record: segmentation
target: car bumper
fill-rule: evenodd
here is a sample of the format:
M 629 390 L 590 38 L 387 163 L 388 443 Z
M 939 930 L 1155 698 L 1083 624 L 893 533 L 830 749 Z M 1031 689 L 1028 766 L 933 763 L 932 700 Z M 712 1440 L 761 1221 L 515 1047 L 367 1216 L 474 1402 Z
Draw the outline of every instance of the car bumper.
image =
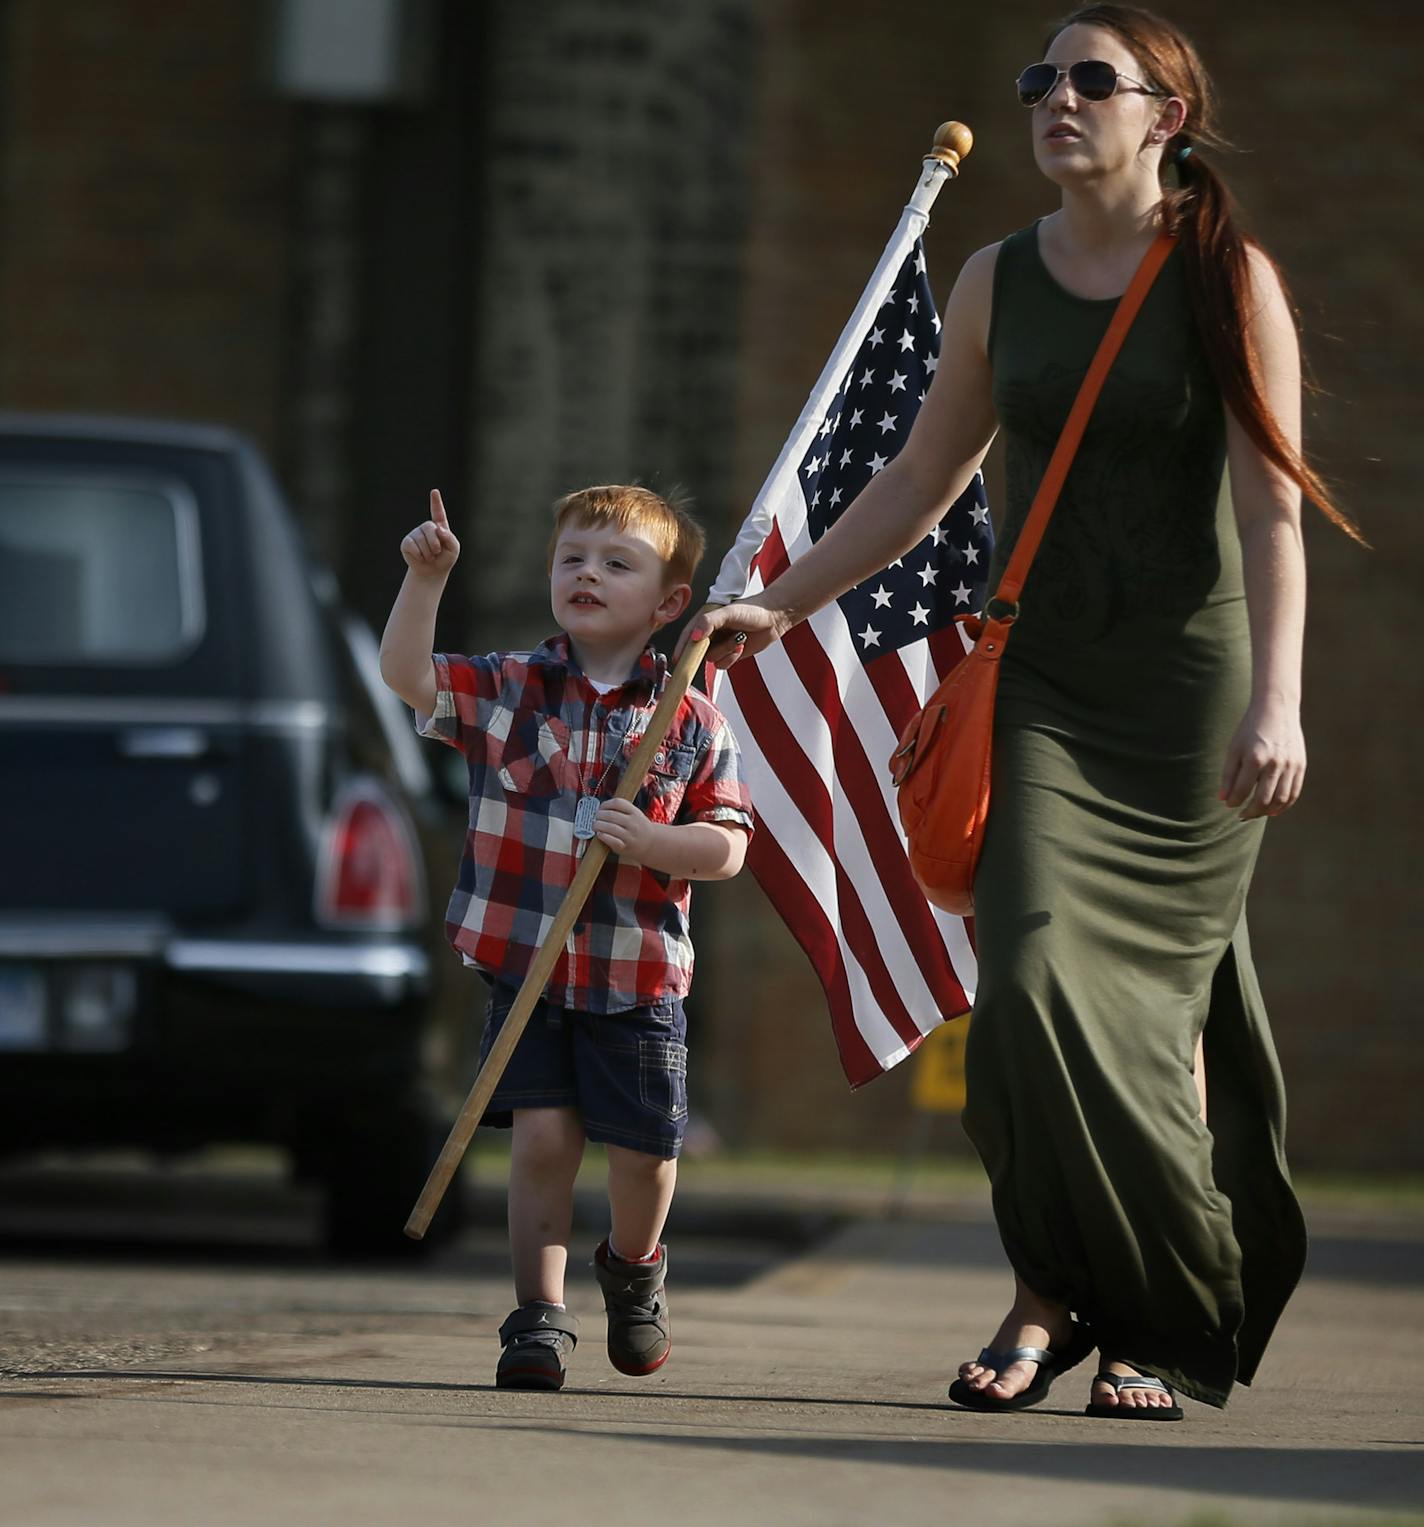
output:
M 56 919 L 23 917 L 0 919 L 0 961 L 52 966 L 81 962 L 99 962 L 145 970 L 163 969 L 185 977 L 270 998 L 337 1006 L 400 1007 L 427 991 L 430 975 L 429 957 L 421 946 L 405 938 L 295 939 L 231 936 L 194 937 L 177 934 L 163 920 L 95 917 Z
M 215 1140 L 298 1141 L 308 1122 L 349 1106 L 374 1108 L 406 1090 L 431 1064 L 430 969 L 426 951 L 406 939 L 278 939 L 180 936 L 157 920 L 0 918 L 0 1149 L 134 1145 L 182 1148 Z

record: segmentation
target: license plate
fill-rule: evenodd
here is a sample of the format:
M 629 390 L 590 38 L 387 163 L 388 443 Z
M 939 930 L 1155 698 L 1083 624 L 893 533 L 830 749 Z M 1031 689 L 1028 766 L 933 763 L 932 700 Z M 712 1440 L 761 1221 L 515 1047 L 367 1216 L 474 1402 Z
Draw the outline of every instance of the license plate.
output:
M 46 1001 L 46 984 L 42 971 L 37 967 L 21 964 L 0 964 L 0 1051 L 36 1050 L 47 1048 Z

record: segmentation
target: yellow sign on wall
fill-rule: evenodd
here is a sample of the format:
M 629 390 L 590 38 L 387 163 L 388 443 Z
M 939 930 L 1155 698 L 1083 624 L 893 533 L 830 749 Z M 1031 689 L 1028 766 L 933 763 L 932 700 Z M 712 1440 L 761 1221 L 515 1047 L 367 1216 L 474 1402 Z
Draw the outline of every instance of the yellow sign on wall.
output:
M 968 1013 L 943 1023 L 926 1037 L 916 1053 L 911 1088 L 911 1104 L 915 1109 L 931 1112 L 958 1112 L 965 1105 L 964 1052 L 970 1020 Z

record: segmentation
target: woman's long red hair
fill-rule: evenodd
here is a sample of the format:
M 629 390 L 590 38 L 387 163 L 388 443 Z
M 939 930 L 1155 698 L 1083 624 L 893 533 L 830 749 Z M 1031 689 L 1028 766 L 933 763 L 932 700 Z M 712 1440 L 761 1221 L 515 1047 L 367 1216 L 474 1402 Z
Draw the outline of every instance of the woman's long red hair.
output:
M 1216 126 L 1214 90 L 1191 41 L 1171 23 L 1147 10 L 1128 5 L 1097 4 L 1078 9 L 1055 28 L 1048 42 L 1072 24 L 1094 26 L 1114 33 L 1140 62 L 1148 84 L 1185 102 L 1187 113 L 1184 130 L 1166 145 L 1162 159 L 1164 212 L 1173 231 L 1179 234 L 1190 296 L 1203 345 L 1222 397 L 1261 454 L 1301 489 L 1330 520 L 1359 542 L 1364 540 L 1351 518 L 1337 505 L 1327 485 L 1283 433 L 1261 390 L 1259 364 L 1251 337 L 1252 298 L 1251 249 L 1255 249 L 1275 273 L 1289 304 L 1289 292 L 1278 266 L 1260 244 L 1241 231 L 1236 201 L 1224 179 L 1196 150 L 1227 147 Z M 1178 173 L 1176 186 L 1166 183 L 1173 165 Z M 1194 151 L 1183 160 L 1178 156 L 1185 147 Z

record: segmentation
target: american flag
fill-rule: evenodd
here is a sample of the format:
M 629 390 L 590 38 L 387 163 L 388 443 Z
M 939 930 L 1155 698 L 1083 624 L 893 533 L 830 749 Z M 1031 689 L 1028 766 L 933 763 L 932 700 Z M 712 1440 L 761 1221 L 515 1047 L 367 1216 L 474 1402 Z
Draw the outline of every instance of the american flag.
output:
M 887 763 L 903 728 L 966 648 L 953 616 L 982 608 L 993 537 L 981 478 L 977 477 L 931 534 L 910 552 L 797 627 L 769 650 L 715 675 L 712 692 L 743 746 L 758 826 L 748 858 L 757 879 L 808 955 L 825 989 L 841 1062 L 853 1088 L 903 1060 L 938 1023 L 969 1010 L 977 969 L 966 923 L 929 905 L 909 871 Z M 761 589 L 820 537 L 903 445 L 938 364 L 939 325 L 917 229 L 903 220 L 713 586 L 712 600 L 731 601 Z

